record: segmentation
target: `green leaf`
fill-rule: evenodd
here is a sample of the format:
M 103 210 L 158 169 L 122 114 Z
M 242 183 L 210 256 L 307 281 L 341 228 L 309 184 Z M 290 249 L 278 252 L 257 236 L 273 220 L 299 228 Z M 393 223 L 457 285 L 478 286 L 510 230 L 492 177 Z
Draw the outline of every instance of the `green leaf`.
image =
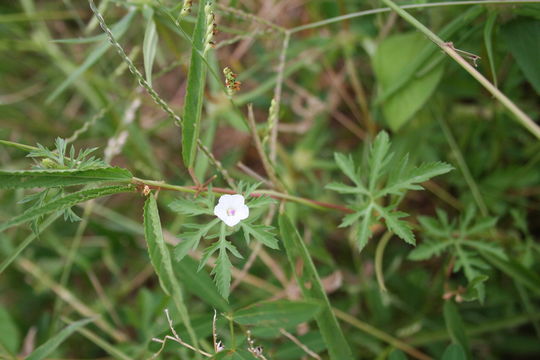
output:
M 540 39 L 540 22 L 533 19 L 518 18 L 502 27 L 501 34 L 505 42 L 507 47 L 525 76 L 526 80 L 528 80 L 536 91 L 537 94 L 540 94 L 540 68 L 538 65 L 540 62 Z
M 211 273 L 214 277 L 214 280 L 217 286 L 219 293 L 227 300 L 230 294 L 230 285 L 232 276 L 231 271 L 232 265 L 227 254 L 226 247 L 220 247 L 216 263 Z
M 495 63 L 493 45 L 493 31 L 495 22 L 497 18 L 498 12 L 492 9 L 489 13 L 485 23 L 483 35 L 484 35 L 484 42 L 488 58 L 493 83 L 497 88 L 497 75 L 495 67 Z
M 58 198 L 39 206 L 33 207 L 23 213 L 0 225 L 0 232 L 12 227 L 35 219 L 48 213 L 56 211 L 62 211 L 75 205 L 89 200 L 123 192 L 130 192 L 135 189 L 131 186 L 111 186 L 99 188 L 83 190 Z
M 278 240 L 275 238 L 275 234 L 273 232 L 274 228 L 270 226 L 260 225 L 255 225 L 244 222 L 241 225 L 247 242 L 249 242 L 249 238 L 250 236 L 254 238 L 262 243 L 266 246 L 273 249 L 279 249 Z
M 342 183 L 333 182 L 326 185 L 325 188 L 331 190 L 344 194 L 361 194 L 368 195 L 369 193 L 365 188 L 348 186 Z
M 196 199 L 191 198 L 189 199 L 181 197 L 175 200 L 169 204 L 169 208 L 174 211 L 178 213 L 187 215 L 191 216 L 204 215 L 213 215 L 213 211 Z
M 424 105 L 436 88 L 443 74 L 443 63 L 431 66 L 435 59 L 433 55 L 423 64 L 431 69 L 421 76 L 415 73 L 416 77 L 412 77 L 397 91 L 383 102 L 382 108 L 385 118 L 391 129 L 395 131 L 402 127 Z M 417 32 L 388 36 L 380 43 L 373 59 L 374 71 L 382 94 L 392 88 L 394 84 L 399 83 L 411 64 L 426 45 L 426 40 L 424 36 Z M 430 45 L 433 49 L 436 45 Z
M 84 319 L 73 323 L 69 325 L 63 329 L 54 336 L 41 345 L 32 352 L 26 359 L 29 360 L 40 360 L 46 358 L 50 354 L 63 342 L 78 329 L 93 321 L 93 319 Z
M 494 243 L 490 242 L 481 241 L 475 240 L 467 240 L 462 242 L 462 245 L 474 248 L 498 257 L 504 260 L 508 260 L 508 258 L 502 247 Z
M 237 348 L 235 349 L 224 349 L 210 358 L 210 360 L 257 360 L 257 358 L 246 350 Z
M 371 147 L 369 159 L 369 166 L 370 170 L 369 179 L 369 191 L 374 194 L 375 186 L 380 178 L 382 170 L 388 163 L 392 156 L 387 154 L 390 147 L 390 142 L 388 134 L 384 131 L 381 131 L 377 136 L 374 141 Z
M 193 40 L 190 65 L 188 73 L 187 86 L 184 102 L 184 110 L 182 134 L 182 150 L 183 160 L 186 167 L 192 168 L 196 157 L 196 146 L 199 135 L 201 114 L 204 97 L 204 91 L 206 75 L 206 67 L 201 54 L 204 49 L 204 44 L 206 29 L 206 18 L 204 9 L 209 0 L 201 0 L 199 6 L 197 20 L 193 34 L 192 39 Z
M 2 306 L 0 306 L 0 334 L 3 334 L 0 337 L 0 348 L 3 348 L 7 351 L 12 355 L 19 353 L 20 342 L 21 340 L 20 335 L 21 335 L 16 323 L 12 318 L 9 312 Z
M 332 360 L 346 360 L 353 359 L 352 352 L 338 323 L 313 262 L 305 245 L 296 229 L 286 214 L 280 214 L 279 219 L 279 226 L 281 235 L 289 262 L 289 264 L 301 289 L 304 298 L 316 300 L 321 303 L 323 307 L 320 313 L 315 318 L 322 336 L 327 346 L 328 351 Z M 301 264 L 302 269 L 298 269 L 298 264 Z M 309 288 L 305 285 L 310 284 Z
M 243 325 L 249 325 L 267 328 L 287 328 L 313 319 L 320 311 L 322 307 L 320 303 L 313 301 L 300 301 L 278 300 L 276 301 L 268 301 L 257 303 L 235 311 L 233 315 L 233 320 L 237 323 Z
M 31 188 L 48 188 L 62 186 L 70 186 L 109 181 L 129 182 L 132 178 L 132 174 L 127 169 L 112 167 L 110 168 L 104 168 L 85 170 L 38 170 L 16 171 L 10 171 L 0 170 L 0 189 Z
M 532 291 L 538 296 L 540 296 L 540 276 L 536 273 L 526 268 L 515 260 L 505 260 L 484 251 L 480 251 L 481 256 L 485 259 L 492 265 L 504 273 L 515 281 L 520 283 Z
M 466 360 L 467 358 L 465 352 L 462 347 L 458 344 L 450 344 L 446 349 L 442 356 L 441 360 Z
M 414 168 L 409 171 L 403 171 L 400 176 L 397 176 L 390 181 L 382 190 L 377 193 L 377 197 L 389 194 L 401 195 L 406 190 L 420 190 L 423 188 L 417 184 L 424 182 L 436 176 L 444 174 L 452 170 L 454 168 L 450 165 L 442 162 L 433 162 L 429 163 L 426 163 Z
M 344 174 L 348 177 L 357 185 L 362 185 L 359 181 L 359 177 L 355 169 L 356 168 L 353 159 L 349 154 L 348 156 L 340 153 L 334 153 L 334 158 L 338 166 Z
M 407 357 L 401 350 L 395 349 L 390 354 L 388 358 L 388 360 L 407 360 Z
M 223 312 L 227 312 L 231 310 L 230 306 L 224 298 L 220 295 L 208 273 L 204 271 L 197 271 L 197 262 L 190 257 L 186 257 L 181 261 L 173 263 L 173 269 L 176 274 L 181 274 L 182 282 L 185 286 L 186 291 L 194 294 L 199 297 L 199 299 L 210 306 Z
M 147 20 L 146 28 L 144 36 L 143 45 L 143 53 L 145 73 L 147 82 L 152 86 L 152 70 L 156 54 L 158 41 L 158 35 L 156 29 L 156 25 L 153 17 L 154 13 L 153 8 L 149 7 L 144 10 L 144 15 Z
M 403 240 L 411 245 L 415 245 L 416 243 L 415 237 L 412 231 L 412 227 L 410 223 L 406 221 L 401 220 L 401 218 L 409 216 L 407 213 L 396 211 L 392 211 L 388 208 L 384 208 L 377 205 L 376 204 L 376 208 L 384 219 L 390 231 L 394 233 Z
M 46 99 L 46 103 L 49 103 L 56 99 L 61 93 L 79 77 L 93 65 L 102 58 L 111 45 L 106 39 L 102 43 L 93 48 L 87 56 L 85 56 L 85 61 L 62 82 Z M 132 10 L 117 23 L 110 28 L 115 38 L 118 40 L 124 35 L 136 13 L 136 11 Z
M 155 271 L 158 276 L 162 289 L 167 295 L 171 295 L 173 292 L 173 288 L 178 286 L 176 278 L 173 271 L 169 250 L 164 240 L 156 201 L 154 196 L 150 195 L 145 202 L 144 207 L 144 230 L 150 259 Z
M 373 206 L 371 203 L 367 208 L 359 225 L 357 238 L 358 240 L 358 247 L 360 252 L 366 246 L 372 234 L 371 228 L 370 228 L 373 221 L 373 217 L 372 212 Z
M 191 232 L 181 233 L 181 240 L 175 248 L 174 252 L 176 261 L 180 261 L 187 255 L 190 250 L 195 250 L 203 237 L 207 234 L 210 229 L 220 221 L 217 217 L 209 223 L 203 226 L 197 225 L 199 230 Z
M 468 338 L 465 331 L 465 327 L 462 320 L 457 308 L 453 302 L 449 301 L 445 301 L 443 309 L 443 312 L 447 330 L 453 342 L 459 344 L 467 353 L 469 350 L 469 343 Z M 467 358 L 470 358 L 470 355 L 468 354 Z
M 174 273 L 169 250 L 165 242 L 162 231 L 160 218 L 156 200 L 153 195 L 149 195 L 144 205 L 143 212 L 143 223 L 145 239 L 147 243 L 150 260 L 155 271 L 159 279 L 161 287 L 166 294 L 171 296 L 176 307 L 195 347 L 198 347 L 198 341 L 190 320 L 188 312 L 183 299 L 183 292 Z
M 416 261 L 420 261 L 429 259 L 435 256 L 438 256 L 450 246 L 453 244 L 449 241 L 432 241 L 426 240 L 419 245 L 408 254 L 408 259 Z

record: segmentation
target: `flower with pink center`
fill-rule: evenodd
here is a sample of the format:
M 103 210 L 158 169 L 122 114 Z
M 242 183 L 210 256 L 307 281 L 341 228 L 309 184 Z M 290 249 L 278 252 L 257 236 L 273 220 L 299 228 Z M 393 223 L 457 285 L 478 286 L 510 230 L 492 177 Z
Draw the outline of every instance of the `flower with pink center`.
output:
M 214 209 L 214 214 L 220 219 L 227 225 L 231 227 L 236 225 L 242 220 L 246 219 L 249 215 L 249 208 L 245 204 L 245 200 L 243 196 L 239 194 L 233 195 L 224 195 L 220 197 L 218 203 Z

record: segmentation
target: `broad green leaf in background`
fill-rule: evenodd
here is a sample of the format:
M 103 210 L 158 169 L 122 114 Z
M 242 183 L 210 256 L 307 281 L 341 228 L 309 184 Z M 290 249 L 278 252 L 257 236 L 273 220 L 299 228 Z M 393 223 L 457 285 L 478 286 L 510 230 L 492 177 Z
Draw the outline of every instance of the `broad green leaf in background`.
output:
M 540 22 L 536 20 L 524 18 L 519 18 L 502 27 L 501 34 L 510 52 L 523 72 L 526 78 L 531 84 L 538 94 L 540 94 Z
M 93 199 L 119 193 L 130 192 L 135 189 L 131 186 L 110 186 L 100 188 L 83 190 L 63 196 L 48 202 L 40 206 L 33 207 L 21 214 L 0 225 L 0 232 L 12 227 L 35 219 L 43 215 L 56 211 L 61 211 L 68 209 L 77 204 Z
M 84 319 L 73 323 L 69 325 L 63 329 L 51 338 L 34 350 L 26 359 L 29 360 L 40 360 L 46 358 L 50 354 L 63 342 L 78 329 L 93 321 L 93 319 Z
M 407 356 L 400 350 L 396 349 L 392 351 L 388 357 L 388 360 L 407 360 Z
M 127 182 L 131 180 L 132 174 L 126 169 L 113 167 L 109 168 L 102 168 L 86 170 L 38 170 L 16 171 L 6 171 L 0 170 L 0 189 L 31 188 L 46 188 L 62 186 L 70 186 L 87 184 L 97 182 L 115 181 L 122 182 Z
M 5 349 L 9 354 L 14 355 L 18 353 L 20 345 L 21 338 L 20 337 L 20 332 L 15 322 L 12 318 L 9 312 L 2 306 L 0 306 L 0 334 L 2 334 L 0 337 L 0 349 Z
M 182 290 L 178 282 L 173 270 L 170 253 L 163 236 L 159 214 L 156 200 L 154 196 L 150 194 L 144 204 L 143 224 L 145 237 L 151 262 L 158 277 L 162 288 L 165 293 L 172 297 L 173 301 L 190 336 L 192 342 L 195 347 L 198 347 L 198 341 L 194 330 L 191 324 L 188 312 L 184 302 Z
M 300 287 L 304 298 L 320 301 L 322 305 L 322 310 L 315 318 L 322 336 L 327 346 L 328 351 L 332 360 L 344 360 L 353 359 L 352 352 L 332 310 L 331 306 L 316 269 L 307 249 L 298 232 L 286 214 L 280 214 L 279 219 L 280 232 L 291 268 Z M 302 269 L 298 269 L 298 264 L 302 264 Z M 312 284 L 308 289 L 305 284 Z
M 446 349 L 443 355 L 441 360 L 466 360 L 467 358 L 466 354 L 461 345 L 457 344 L 450 344 Z
M 378 80 L 381 93 L 397 82 L 410 64 L 426 44 L 426 38 L 417 32 L 392 35 L 382 41 L 377 49 L 373 61 L 374 72 Z M 386 120 L 392 130 L 396 131 L 404 125 L 427 101 L 437 86 L 443 74 L 443 67 L 442 62 L 420 77 L 415 77 L 382 104 L 382 110 Z M 426 68 L 431 66 L 429 60 L 425 64 Z
M 268 328 L 272 327 L 277 328 L 287 328 L 311 320 L 320 312 L 322 305 L 312 300 L 308 301 L 305 300 L 301 301 L 277 300 L 279 301 L 268 301 L 254 304 L 242 309 L 235 311 L 233 315 L 233 320 L 239 324 L 244 325 L 250 325 Z
M 467 354 L 467 358 L 471 360 L 470 351 L 468 338 L 466 334 L 465 327 L 456 305 L 451 301 L 445 301 L 443 309 L 443 312 L 447 330 L 453 342 L 459 344 Z
M 154 13 L 153 8 L 149 7 L 144 10 L 144 15 L 147 20 L 143 43 L 143 51 L 144 65 L 146 77 L 147 82 L 152 86 L 152 70 L 157 50 L 158 39 L 158 35 L 156 29 L 156 25 L 154 19 Z
M 184 110 L 182 134 L 182 152 L 184 165 L 189 168 L 193 167 L 196 156 L 197 141 L 199 136 L 201 115 L 204 98 L 204 93 L 206 74 L 206 66 L 203 60 L 202 56 L 206 31 L 206 18 L 204 9 L 209 0 L 203 0 L 199 2 L 197 20 L 193 34 L 192 41 L 193 39 L 191 58 L 188 74 L 186 94 L 184 101 Z

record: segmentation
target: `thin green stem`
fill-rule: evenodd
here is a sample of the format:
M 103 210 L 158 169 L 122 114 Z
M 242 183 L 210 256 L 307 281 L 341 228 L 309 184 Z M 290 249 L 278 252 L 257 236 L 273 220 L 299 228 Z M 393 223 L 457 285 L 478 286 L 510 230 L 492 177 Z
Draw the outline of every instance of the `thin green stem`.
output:
M 508 0 L 475 0 L 473 1 L 452 1 L 435 3 L 413 4 L 400 6 L 403 9 L 415 9 L 436 7 L 455 6 L 482 4 L 510 4 L 533 3 L 538 3 L 538 0 L 514 0 L 516 1 Z M 391 11 L 391 8 L 380 8 L 378 9 L 374 9 L 356 12 L 331 18 L 316 22 L 291 28 L 288 30 L 291 34 L 310 29 L 321 27 L 349 19 Z
M 274 198 L 292 201 L 301 204 L 320 210 L 326 210 L 331 209 L 346 213 L 352 213 L 353 211 L 346 207 L 340 205 L 317 201 L 288 194 L 282 193 L 272 190 L 258 190 L 251 194 L 251 196 L 258 197 L 258 196 L 267 195 Z M 154 189 L 160 189 L 169 190 L 187 193 L 208 193 L 208 187 L 201 188 L 194 186 L 183 186 L 168 184 L 164 182 L 142 179 L 134 177 L 131 181 L 137 185 L 146 185 Z M 212 192 L 216 194 L 236 194 L 234 190 L 216 187 L 212 187 Z
M 440 38 L 415 18 L 396 4 L 391 0 L 380 0 L 391 8 L 405 20 L 425 35 L 437 45 L 448 55 L 453 59 L 485 88 L 515 116 L 516 120 L 536 137 L 540 140 L 540 127 L 527 115 L 520 109 L 505 95 L 498 89 L 457 52 L 452 43 L 446 42 Z
M 382 237 L 380 241 L 378 242 L 376 250 L 375 259 L 375 272 L 378 284 L 382 292 L 388 292 L 384 282 L 383 265 L 383 257 L 385 249 L 389 241 L 392 237 L 394 233 L 387 231 Z

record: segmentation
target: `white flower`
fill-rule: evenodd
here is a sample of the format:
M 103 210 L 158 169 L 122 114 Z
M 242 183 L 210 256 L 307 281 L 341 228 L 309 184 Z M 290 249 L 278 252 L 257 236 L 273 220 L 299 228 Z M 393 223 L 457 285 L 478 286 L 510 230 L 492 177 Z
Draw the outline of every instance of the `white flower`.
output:
M 249 215 L 249 208 L 244 204 L 245 200 L 243 196 L 239 194 L 233 195 L 224 195 L 220 197 L 218 203 L 214 209 L 214 214 L 220 219 L 227 225 L 231 227 L 236 225 L 242 220 L 246 219 Z

